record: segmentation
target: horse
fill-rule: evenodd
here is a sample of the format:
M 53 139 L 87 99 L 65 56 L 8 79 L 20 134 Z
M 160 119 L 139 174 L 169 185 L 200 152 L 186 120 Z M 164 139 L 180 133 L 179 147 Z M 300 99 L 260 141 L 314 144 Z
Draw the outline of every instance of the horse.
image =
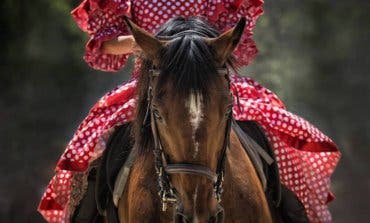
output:
M 132 136 L 133 141 L 130 148 L 129 169 L 122 194 L 113 199 L 116 206 L 116 220 L 111 220 L 107 217 L 105 222 L 138 223 L 172 222 L 181 223 L 269 223 L 276 222 L 267 200 L 264 189 L 266 182 L 262 181 L 260 170 L 256 166 L 251 153 L 246 152 L 246 142 L 241 139 L 233 114 L 234 99 L 230 89 L 229 69 L 235 67 L 232 53 L 241 38 L 246 22 L 243 18 L 232 28 L 221 34 L 201 19 L 194 17 L 173 19 L 155 35 L 147 32 L 125 17 L 125 21 L 143 54 L 143 63 L 137 90 L 138 97 L 135 118 L 131 124 L 133 133 L 124 133 Z M 176 32 L 171 27 L 182 25 L 177 27 Z

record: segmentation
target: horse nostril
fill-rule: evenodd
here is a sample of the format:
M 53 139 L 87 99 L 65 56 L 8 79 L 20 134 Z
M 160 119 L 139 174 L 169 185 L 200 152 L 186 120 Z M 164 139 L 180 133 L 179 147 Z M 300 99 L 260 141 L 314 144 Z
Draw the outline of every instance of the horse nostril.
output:
M 217 221 L 216 217 L 214 216 L 210 217 L 210 219 L 208 221 L 208 223 L 216 223 Z
M 216 214 L 210 218 L 208 222 L 211 223 L 223 223 L 224 221 L 224 209 L 220 206 L 218 206 L 218 209 Z
M 224 223 L 224 212 L 223 211 L 218 213 L 217 212 L 216 219 L 215 223 Z
M 177 212 L 175 215 L 175 223 L 191 223 L 190 221 L 183 213 Z

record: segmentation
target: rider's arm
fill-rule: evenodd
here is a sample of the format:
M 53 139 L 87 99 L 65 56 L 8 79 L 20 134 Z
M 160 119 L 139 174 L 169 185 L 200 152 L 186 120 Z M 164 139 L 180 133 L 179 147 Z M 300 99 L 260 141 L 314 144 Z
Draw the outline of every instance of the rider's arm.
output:
M 139 48 L 136 44 L 134 39 L 132 35 L 126 35 L 122 36 L 118 36 L 118 37 L 111 40 L 108 40 L 102 43 L 101 50 L 102 53 L 108 54 L 119 55 L 132 53 L 139 50 Z

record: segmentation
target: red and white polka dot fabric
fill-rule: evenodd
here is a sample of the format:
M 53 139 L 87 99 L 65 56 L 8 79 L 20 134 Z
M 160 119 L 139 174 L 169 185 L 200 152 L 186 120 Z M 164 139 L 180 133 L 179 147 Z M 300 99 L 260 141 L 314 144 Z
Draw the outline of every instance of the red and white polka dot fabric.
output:
M 86 46 L 85 61 L 93 68 L 105 71 L 119 71 L 125 64 L 129 55 L 116 55 L 104 54 L 100 52 L 100 47 L 103 42 L 121 35 L 130 34 L 124 22 L 122 16 L 128 16 L 138 25 L 148 31 L 153 33 L 163 24 L 169 19 L 178 16 L 201 16 L 218 29 L 224 31 L 234 26 L 241 17 L 246 17 L 248 24 L 238 47 L 235 51 L 235 55 L 241 65 L 247 65 L 253 58 L 258 51 L 252 38 L 252 30 L 256 23 L 257 19 L 263 12 L 262 5 L 264 0 L 250 0 L 246 1 L 238 0 L 141 0 L 84 0 L 77 8 L 72 11 L 72 15 L 81 29 L 89 34 L 90 38 Z
M 323 223 L 332 222 L 331 216 L 326 204 L 334 198 L 330 190 L 330 177 L 334 170 L 340 158 L 340 153 L 333 141 L 307 121 L 300 117 L 287 111 L 283 103 L 279 100 L 277 96 L 251 79 L 246 77 L 233 76 L 232 81 L 234 95 L 238 94 L 240 106 L 235 105 L 233 112 L 235 119 L 240 120 L 255 120 L 263 127 L 274 150 L 278 164 L 281 177 L 281 182 L 294 192 L 305 206 L 310 221 L 316 223 Z
M 330 191 L 330 176 L 334 170 L 340 156 L 336 146 L 330 139 L 305 120 L 287 111 L 284 105 L 276 95 L 270 91 L 249 78 L 232 75 L 232 91 L 234 96 L 238 95 L 240 106 L 234 105 L 233 116 L 238 120 L 255 120 L 263 127 L 275 152 L 280 170 L 282 183 L 295 193 L 305 206 L 308 215 L 312 223 L 328 223 L 333 221 L 326 205 L 333 197 Z M 94 68 L 109 71 L 118 71 L 126 62 L 128 55 L 115 56 L 100 53 L 99 48 L 102 42 L 120 35 L 129 34 L 120 16 L 127 15 L 143 28 L 152 32 L 169 19 L 176 15 L 189 16 L 194 15 L 203 16 L 222 31 L 235 25 L 241 16 L 245 16 L 249 22 L 248 27 L 236 52 L 237 58 L 242 65 L 247 65 L 253 58 L 257 50 L 251 37 L 253 28 L 258 17 L 262 12 L 262 0 L 251 0 L 247 1 L 235 0 L 222 1 L 218 0 L 151 0 L 147 1 L 103 0 L 85 0 L 72 13 L 79 26 L 91 36 L 86 49 L 85 60 Z M 108 93 L 98 101 L 78 128 L 59 161 L 56 168 L 56 174 L 49 184 L 39 206 L 39 211 L 48 222 L 68 222 L 74 205 L 72 201 L 76 202 L 75 193 L 71 188 L 82 188 L 85 182 L 76 179 L 78 175 L 85 175 L 91 162 L 101 155 L 109 136 L 116 126 L 132 121 L 136 102 L 135 90 L 140 66 L 139 61 L 135 66 L 132 80 L 117 87 Z

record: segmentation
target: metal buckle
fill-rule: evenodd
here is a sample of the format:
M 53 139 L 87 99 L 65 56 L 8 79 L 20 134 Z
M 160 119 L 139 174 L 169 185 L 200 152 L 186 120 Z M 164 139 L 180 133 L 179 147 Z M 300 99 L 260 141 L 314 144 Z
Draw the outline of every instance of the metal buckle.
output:
M 229 71 L 227 67 L 223 68 L 218 68 L 218 71 L 219 75 L 228 75 L 229 73 Z
M 158 77 L 159 76 L 161 71 L 157 69 L 150 69 L 149 71 L 151 74 L 151 76 L 156 77 Z
M 162 211 L 166 211 L 168 207 L 168 204 L 171 203 L 176 203 L 177 201 L 176 197 L 175 197 L 172 188 L 170 191 L 170 196 L 165 192 L 163 193 L 162 198 Z
M 223 191 L 224 174 L 224 171 L 220 171 L 222 172 L 219 175 L 219 179 L 214 186 L 214 191 L 215 197 L 218 203 L 219 203 L 223 200 L 221 198 Z

